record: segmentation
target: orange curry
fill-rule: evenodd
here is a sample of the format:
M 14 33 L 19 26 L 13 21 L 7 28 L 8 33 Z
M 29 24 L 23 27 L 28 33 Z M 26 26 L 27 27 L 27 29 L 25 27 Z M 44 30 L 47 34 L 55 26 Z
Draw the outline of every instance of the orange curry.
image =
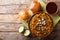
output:
M 46 13 L 38 13 L 34 15 L 33 15 L 29 22 L 29 28 L 32 34 L 38 37 L 44 37 L 50 33 L 53 27 L 51 26 L 53 26 L 53 22 L 50 16 Z

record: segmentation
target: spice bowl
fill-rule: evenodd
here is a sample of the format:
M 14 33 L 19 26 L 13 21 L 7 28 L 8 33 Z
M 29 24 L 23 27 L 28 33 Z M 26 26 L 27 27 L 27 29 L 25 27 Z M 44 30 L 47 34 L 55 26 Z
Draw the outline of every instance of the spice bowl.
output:
M 50 2 L 46 5 L 46 9 L 47 13 L 52 14 L 56 14 L 58 11 L 58 7 L 56 3 L 54 2 Z

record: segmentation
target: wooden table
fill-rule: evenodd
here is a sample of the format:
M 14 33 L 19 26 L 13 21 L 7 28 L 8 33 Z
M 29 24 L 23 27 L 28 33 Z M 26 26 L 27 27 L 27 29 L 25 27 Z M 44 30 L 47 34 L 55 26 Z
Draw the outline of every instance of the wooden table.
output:
M 23 25 L 18 21 L 17 17 L 17 13 L 21 10 L 24 9 L 28 9 L 30 4 L 32 0 L 0 0 L 0 40 L 38 40 L 35 38 L 24 37 L 21 33 L 18 32 L 19 27 Z M 60 21 L 54 29 L 52 33 L 47 37 L 42 39 L 43 40 L 60 40 Z M 43 0 L 46 4 L 51 1 L 53 1 L 57 3 L 59 11 L 58 10 L 58 14 L 60 14 L 60 0 Z

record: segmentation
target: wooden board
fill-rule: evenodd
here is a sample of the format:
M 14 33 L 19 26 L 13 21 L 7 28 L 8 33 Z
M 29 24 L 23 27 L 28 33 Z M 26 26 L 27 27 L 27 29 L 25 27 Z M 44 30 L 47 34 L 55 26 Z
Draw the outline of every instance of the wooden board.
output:
M 17 15 L 18 12 L 23 9 L 29 9 L 30 3 L 31 5 L 32 0 L 0 0 L 0 40 L 39 40 L 37 38 L 31 37 L 25 37 L 20 33 L 18 31 L 19 27 L 22 26 L 21 22 L 18 20 Z M 57 26 L 56 26 L 51 34 L 45 38 L 41 39 L 44 40 L 60 40 L 60 21 Z M 60 0 L 43 0 L 47 5 L 47 3 L 52 1 L 55 2 L 58 6 L 58 14 L 60 14 Z

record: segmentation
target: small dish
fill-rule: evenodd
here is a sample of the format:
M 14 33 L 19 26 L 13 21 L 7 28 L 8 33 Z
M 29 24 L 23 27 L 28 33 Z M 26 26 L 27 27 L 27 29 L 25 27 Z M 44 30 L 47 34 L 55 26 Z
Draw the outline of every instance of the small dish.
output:
M 56 14 L 58 11 L 58 7 L 56 3 L 54 2 L 50 2 L 46 5 L 46 9 L 47 13 L 52 14 Z

